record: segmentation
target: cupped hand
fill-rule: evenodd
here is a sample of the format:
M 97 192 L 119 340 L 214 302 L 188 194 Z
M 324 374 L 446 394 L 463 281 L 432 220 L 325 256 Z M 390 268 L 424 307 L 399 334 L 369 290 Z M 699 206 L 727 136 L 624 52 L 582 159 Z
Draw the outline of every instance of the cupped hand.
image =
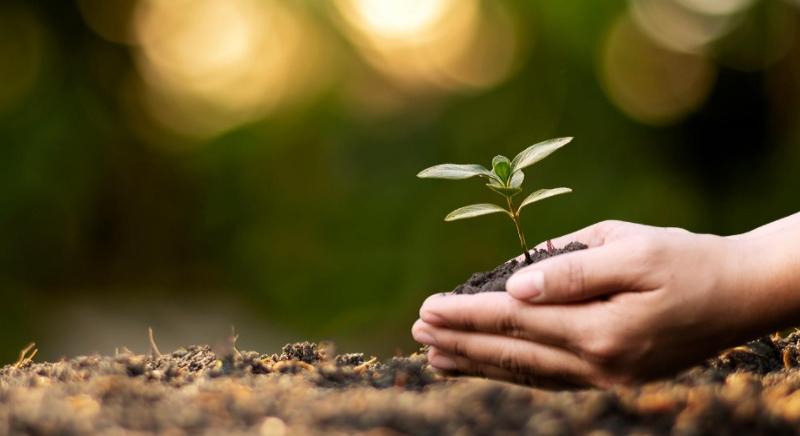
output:
M 429 361 L 436 368 L 529 384 L 548 384 L 552 382 L 601 386 L 642 381 L 672 374 L 758 332 L 761 318 L 756 314 L 762 301 L 753 296 L 753 279 L 744 268 L 753 256 L 747 239 L 698 234 L 675 228 L 660 228 L 608 220 L 553 241 L 558 247 L 574 240 L 586 243 L 590 248 L 547 259 L 519 270 L 506 284 L 507 291 L 468 295 L 436 295 L 428 298 L 421 307 L 420 317 L 411 330 L 416 341 L 430 346 Z

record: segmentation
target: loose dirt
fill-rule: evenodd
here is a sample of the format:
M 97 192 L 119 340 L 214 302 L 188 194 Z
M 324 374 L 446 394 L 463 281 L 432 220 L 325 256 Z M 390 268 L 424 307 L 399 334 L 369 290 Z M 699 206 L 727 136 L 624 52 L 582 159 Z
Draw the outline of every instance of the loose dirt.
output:
M 521 261 L 514 259 L 498 266 L 491 271 L 479 272 L 475 273 L 465 282 L 455 288 L 452 292 L 456 294 L 473 294 L 485 292 L 504 292 L 506 280 L 516 271 L 526 266 L 557 255 L 588 248 L 588 246 L 579 242 L 571 242 L 562 248 L 536 249 L 531 250 L 530 253 L 532 262 Z
M 234 339 L 220 351 L 207 346 L 191 346 L 161 355 L 154 343 L 150 354 L 137 354 L 125 349 L 112 356 L 92 355 L 52 362 L 36 362 L 28 357 L 0 369 L 0 434 L 64 435 L 83 434 L 126 435 L 168 434 L 297 435 L 442 435 L 561 435 L 582 434 L 603 435 L 800 434 L 800 332 L 772 335 L 729 350 L 673 378 L 634 387 L 576 390 L 548 390 L 474 378 L 452 377 L 436 372 L 427 364 L 425 351 L 382 361 L 361 353 L 336 354 L 332 345 L 304 342 L 285 345 L 279 354 L 237 350 Z M 476 274 L 454 291 L 460 294 L 504 290 L 506 278 L 526 264 L 511 261 L 492 271 Z M 561 249 L 535 250 L 534 261 L 587 247 L 574 242 Z
M 0 434 L 245 434 L 266 435 L 365 434 L 478 435 L 501 434 L 562 434 L 589 433 L 600 435 L 624 433 L 651 434 L 797 434 L 800 424 L 800 333 L 783 338 L 776 335 L 733 349 L 675 378 L 631 388 L 619 387 L 607 390 L 551 391 L 471 378 L 448 378 L 430 369 L 422 352 L 381 362 L 359 353 L 333 355 L 331 347 L 307 342 L 287 345 L 277 354 L 232 350 L 218 355 L 207 346 L 188 346 L 160 356 L 136 354 L 126 351 L 113 356 L 83 356 L 57 362 L 27 362 L 0 368 Z

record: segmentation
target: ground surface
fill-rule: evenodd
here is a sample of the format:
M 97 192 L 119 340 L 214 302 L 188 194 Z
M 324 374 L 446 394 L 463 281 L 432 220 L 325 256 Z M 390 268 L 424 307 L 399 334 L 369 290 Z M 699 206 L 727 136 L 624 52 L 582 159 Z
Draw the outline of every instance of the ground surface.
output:
M 236 349 L 234 337 L 227 346 L 214 350 L 207 346 L 192 346 L 161 355 L 155 344 L 146 356 L 124 349 L 111 356 L 83 356 L 57 362 L 34 362 L 29 353 L 14 364 L 0 368 L 0 434 L 155 434 L 178 435 L 188 434 L 325 435 L 347 434 L 392 435 L 412 434 L 431 435 L 447 434 L 470 435 L 669 434 L 686 435 L 715 434 L 800 434 L 800 332 L 786 336 L 772 335 L 728 351 L 672 379 L 635 387 L 618 387 L 606 390 L 546 390 L 472 378 L 447 377 L 431 370 L 422 352 L 381 362 L 361 354 L 336 354 L 331 345 L 307 343 L 290 344 L 274 355 Z M 505 279 L 522 266 L 513 261 L 488 272 L 476 274 L 454 292 L 472 293 L 504 290 Z M 536 260 L 586 247 L 572 243 L 563 249 L 539 250 L 533 253 Z
M 615 388 L 608 390 L 548 391 L 477 379 L 441 377 L 429 369 L 422 353 L 378 363 L 359 354 L 333 356 L 330 349 L 307 343 L 287 345 L 279 355 L 231 350 L 217 355 L 207 346 L 193 346 L 156 357 L 123 352 L 115 356 L 85 356 L 53 363 L 25 363 L 0 368 L 0 434 L 256 434 L 265 435 L 304 434 L 570 434 L 597 431 L 596 435 L 636 431 L 640 434 L 795 434 L 800 428 L 800 362 L 799 333 L 785 338 L 765 338 L 730 351 L 674 379 L 633 388 Z

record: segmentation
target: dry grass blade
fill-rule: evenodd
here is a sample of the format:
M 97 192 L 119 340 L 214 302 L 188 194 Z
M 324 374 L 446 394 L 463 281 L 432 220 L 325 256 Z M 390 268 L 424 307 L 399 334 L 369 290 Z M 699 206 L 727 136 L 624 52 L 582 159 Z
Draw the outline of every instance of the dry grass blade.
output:
M 154 356 L 159 358 L 163 356 L 159 349 L 155 341 L 154 337 L 154 333 L 152 327 L 148 327 L 148 333 L 149 341 L 151 349 L 151 352 Z
M 34 348 L 36 343 L 32 342 L 20 351 L 18 360 L 13 364 L 13 368 L 20 368 L 29 363 L 33 361 L 33 359 L 38 352 L 38 348 Z
M 241 353 L 238 349 L 236 345 L 237 342 L 239 337 L 235 330 L 235 328 L 232 324 L 231 328 L 230 345 L 233 351 L 237 357 L 241 358 Z

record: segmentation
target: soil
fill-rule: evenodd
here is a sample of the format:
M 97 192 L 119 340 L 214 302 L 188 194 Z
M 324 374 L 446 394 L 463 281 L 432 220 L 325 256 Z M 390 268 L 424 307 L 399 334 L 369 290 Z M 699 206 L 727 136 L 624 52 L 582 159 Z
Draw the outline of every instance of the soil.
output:
M 506 280 L 516 271 L 526 266 L 557 255 L 588 248 L 588 246 L 579 242 L 572 242 L 561 248 L 554 248 L 551 246 L 547 249 L 534 249 L 529 252 L 531 257 L 532 262 L 521 261 L 514 259 L 498 266 L 490 271 L 474 273 L 468 280 L 455 288 L 452 292 L 456 294 L 473 294 L 485 292 L 504 292 Z
M 216 354 L 209 346 L 192 346 L 161 355 L 141 355 L 126 350 L 114 356 L 83 356 L 51 363 L 26 361 L 0 369 L 0 434 L 230 434 L 281 435 L 308 434 L 433 435 L 546 434 L 551 435 L 585 433 L 600 435 L 626 433 L 649 434 L 798 434 L 800 422 L 800 332 L 783 337 L 773 335 L 731 350 L 674 378 L 637 387 L 618 387 L 606 390 L 551 391 L 474 378 L 450 378 L 430 369 L 423 352 L 382 361 L 357 353 L 335 355 L 330 344 L 299 343 L 286 345 L 280 353 L 266 354 L 232 348 Z
M 71 434 L 145 435 L 149 434 L 318 435 L 441 435 L 561 435 L 582 434 L 603 435 L 800 434 L 800 330 L 782 335 L 776 334 L 733 348 L 675 377 L 635 387 L 615 387 L 610 389 L 550 390 L 475 378 L 456 377 L 433 370 L 427 363 L 425 350 L 383 361 L 360 353 L 336 354 L 333 344 L 304 342 L 285 345 L 278 354 L 237 350 L 234 336 L 223 349 L 194 345 L 161 355 L 154 341 L 150 354 L 137 354 L 125 349 L 112 356 L 92 355 L 52 362 L 34 362 L 28 348 L 17 363 L 0 368 L 0 434 Z M 460 293 L 503 291 L 506 277 L 526 264 L 512 260 L 489 272 L 476 274 L 454 291 Z M 573 242 L 562 249 L 533 250 L 534 261 L 587 247 Z

